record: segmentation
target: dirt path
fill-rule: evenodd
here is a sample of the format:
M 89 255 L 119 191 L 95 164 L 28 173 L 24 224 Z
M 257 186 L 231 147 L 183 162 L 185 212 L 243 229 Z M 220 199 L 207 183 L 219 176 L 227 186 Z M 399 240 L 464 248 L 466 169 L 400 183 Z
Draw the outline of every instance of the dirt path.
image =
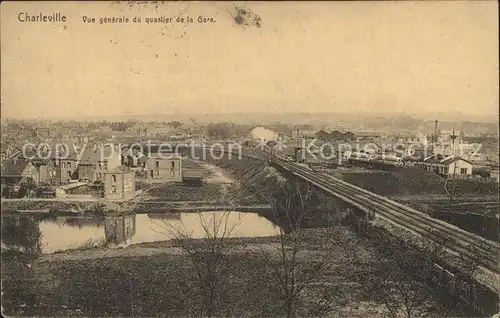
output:
M 234 180 L 221 168 L 214 165 L 209 164 L 200 162 L 200 165 L 204 168 L 208 170 L 212 174 L 205 180 L 209 183 L 220 183 L 229 184 L 234 182 Z
M 234 182 L 234 179 L 229 176 L 224 170 L 224 169 L 218 167 L 207 163 L 201 162 L 200 163 L 201 166 L 211 172 L 209 177 L 205 179 L 208 183 L 224 183 L 229 184 Z

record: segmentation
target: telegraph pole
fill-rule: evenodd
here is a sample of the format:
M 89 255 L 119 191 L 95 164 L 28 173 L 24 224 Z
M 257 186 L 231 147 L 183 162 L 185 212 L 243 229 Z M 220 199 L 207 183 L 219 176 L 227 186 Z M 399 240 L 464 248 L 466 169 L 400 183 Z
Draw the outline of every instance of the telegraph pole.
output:
M 453 197 L 455 189 L 455 180 L 456 168 L 456 164 L 457 163 L 453 162 L 453 170 L 451 186 L 452 186 L 451 190 L 449 194 L 449 198 L 448 209 L 449 214 L 451 215 L 451 209 Z M 452 148 L 451 153 L 454 158 L 455 155 L 454 147 L 455 141 L 455 140 L 457 137 L 455 134 L 455 129 L 453 129 L 453 132 L 451 136 L 450 135 L 452 142 Z

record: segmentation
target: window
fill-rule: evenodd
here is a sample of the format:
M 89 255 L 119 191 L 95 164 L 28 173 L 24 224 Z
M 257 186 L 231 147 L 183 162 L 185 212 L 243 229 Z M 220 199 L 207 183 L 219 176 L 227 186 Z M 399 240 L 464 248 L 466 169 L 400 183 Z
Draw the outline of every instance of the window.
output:
M 155 164 L 156 169 L 159 169 L 159 161 L 156 161 Z
M 112 182 L 116 182 L 116 175 L 112 175 Z
M 174 169 L 175 167 L 175 162 L 173 161 L 171 161 L 171 169 Z
M 112 193 L 117 193 L 117 191 L 116 186 L 112 186 Z
M 460 174 L 465 174 L 463 175 L 467 174 L 467 168 L 461 168 L 460 170 Z
M 65 170 L 66 166 L 66 162 L 62 162 L 61 164 L 63 169 L 64 168 Z
M 108 163 L 106 162 L 104 162 L 104 170 L 107 170 L 108 168 Z
M 71 162 L 68 162 L 67 165 L 68 169 L 71 169 Z
M 102 170 L 102 163 L 99 163 L 98 166 L 99 166 L 99 170 Z

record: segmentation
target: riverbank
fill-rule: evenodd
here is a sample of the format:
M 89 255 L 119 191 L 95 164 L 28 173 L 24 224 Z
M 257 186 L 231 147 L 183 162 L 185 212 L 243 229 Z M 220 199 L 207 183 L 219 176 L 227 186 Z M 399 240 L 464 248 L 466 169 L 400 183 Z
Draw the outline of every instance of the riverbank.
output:
M 127 248 L 110 250 L 102 248 L 47 255 L 35 260 L 7 260 L 2 261 L 3 293 L 3 306 L 5 315 L 42 316 L 199 316 L 200 302 L 196 272 L 190 260 L 176 242 L 141 243 Z M 334 315 L 354 317 L 363 316 L 383 317 L 388 315 L 386 308 L 377 298 L 376 292 L 366 288 L 374 267 L 384 260 L 373 250 L 364 244 L 362 239 L 345 227 L 338 227 L 331 230 L 324 229 L 308 230 L 304 247 L 298 259 L 299 266 L 306 268 L 315 255 L 327 252 L 334 256 L 329 267 L 315 280 L 307 285 L 296 304 L 297 316 L 317 316 Z M 280 289 L 273 279 L 273 267 L 260 251 L 274 249 L 279 241 L 277 237 L 265 238 L 246 238 L 230 239 L 231 244 L 238 246 L 227 255 L 228 275 L 223 278 L 217 304 L 217 316 L 282 316 Z M 336 238 L 320 245 L 319 240 L 324 237 Z M 279 261 L 278 254 L 273 254 L 273 263 Z M 414 292 L 420 292 L 418 285 L 413 284 Z

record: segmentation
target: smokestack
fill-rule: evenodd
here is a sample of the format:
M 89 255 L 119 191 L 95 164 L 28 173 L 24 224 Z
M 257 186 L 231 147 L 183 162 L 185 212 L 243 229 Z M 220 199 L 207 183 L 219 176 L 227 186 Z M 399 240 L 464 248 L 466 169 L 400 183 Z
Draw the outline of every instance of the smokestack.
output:
M 433 139 L 434 147 L 437 142 L 437 132 L 438 124 L 438 120 L 435 120 L 435 127 Z

